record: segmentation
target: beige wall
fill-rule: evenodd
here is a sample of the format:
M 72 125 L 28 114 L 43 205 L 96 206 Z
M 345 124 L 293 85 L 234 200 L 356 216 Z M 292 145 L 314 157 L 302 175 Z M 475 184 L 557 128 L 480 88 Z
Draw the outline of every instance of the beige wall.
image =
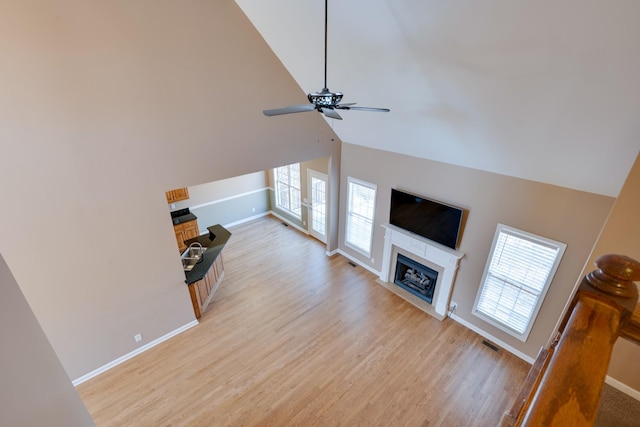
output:
M 91 418 L 64 370 L 1 255 L 0 258 L 0 340 L 3 346 L 0 355 L 0 425 L 10 427 L 55 426 L 80 427 L 88 427 L 94 425 Z
M 0 138 L 3 154 L 0 158 L 0 180 L 3 184 L 3 208 L 0 212 L 0 250 L 71 380 L 79 377 L 195 320 L 175 249 L 175 242 L 164 193 L 167 189 L 195 185 L 264 170 L 282 164 L 322 157 L 340 157 L 339 145 L 327 143 L 336 136 L 316 112 L 269 118 L 262 116 L 262 109 L 306 100 L 302 92 L 233 1 L 186 1 L 126 0 L 92 1 L 51 0 L 31 2 L 3 2 L 0 18 L 0 45 L 4 65 L 0 69 Z M 141 344 L 133 340 L 136 333 L 144 335 Z
M 380 271 L 384 237 L 381 225 L 389 222 L 390 189 L 398 187 L 469 210 L 458 250 L 466 254 L 460 263 L 452 298 L 459 304 L 455 314 L 464 322 L 498 339 L 530 359 L 534 359 L 539 349 L 546 344 L 567 301 L 613 204 L 613 198 L 431 161 L 343 143 L 342 166 L 342 186 L 341 207 L 345 202 L 346 179 L 350 176 L 377 184 L 377 195 L 372 260 L 364 258 L 344 245 L 344 212 L 340 212 L 340 249 L 376 270 Z M 495 231 L 498 222 L 565 243 L 568 246 L 527 342 L 523 343 L 471 314 L 476 295 Z
M 606 224 L 580 277 L 595 269 L 595 259 L 605 254 L 622 254 L 640 261 L 640 222 L 638 218 L 640 207 L 640 156 L 638 156 L 632 169 L 617 199 Z M 609 376 L 635 390 L 640 394 L 640 370 L 638 366 L 640 359 L 640 346 L 633 344 L 623 339 L 619 339 L 615 345 L 608 374 Z
M 343 162 L 342 186 L 348 174 L 378 184 L 379 195 L 374 252 L 373 268 L 379 269 L 382 244 L 379 224 L 388 221 L 388 192 L 398 186 L 470 209 L 460 249 L 464 253 L 453 296 L 459 304 L 458 316 L 532 356 L 550 335 L 611 206 L 611 198 L 345 144 L 342 160 L 339 142 L 324 120 L 313 112 L 265 119 L 260 110 L 305 101 L 305 96 L 232 1 L 84 1 L 50 0 L 3 3 L 0 19 L 0 48 L 4 60 L 0 72 L 1 157 L 0 180 L 3 184 L 3 208 L 0 214 L 0 250 L 70 378 L 76 378 L 194 320 L 178 259 L 164 195 L 167 189 L 216 181 L 303 160 L 329 157 L 329 178 L 336 185 Z M 497 221 L 570 244 L 528 343 L 519 343 L 472 316 L 470 312 Z M 338 185 L 333 186 L 332 213 L 338 213 Z M 143 245 L 145 249 L 133 263 L 129 254 Z M 141 332 L 145 340 L 137 345 L 132 337 Z M 336 233 L 329 238 L 336 244 L 344 239 Z M 3 383 L 2 393 L 11 392 Z

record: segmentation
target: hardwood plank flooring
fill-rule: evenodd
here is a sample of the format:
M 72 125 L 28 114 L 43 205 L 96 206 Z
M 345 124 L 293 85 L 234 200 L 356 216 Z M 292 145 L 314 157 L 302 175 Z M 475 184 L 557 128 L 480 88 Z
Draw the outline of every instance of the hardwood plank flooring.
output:
M 269 216 L 230 229 L 233 234 L 223 253 L 226 277 L 197 326 L 76 387 L 98 427 L 119 426 L 496 426 L 525 378 L 530 365 L 502 349 L 497 353 L 482 344 L 480 336 L 451 320 L 438 321 L 377 284 L 374 275 L 359 267 L 352 267 L 343 256 L 326 257 L 324 245 Z

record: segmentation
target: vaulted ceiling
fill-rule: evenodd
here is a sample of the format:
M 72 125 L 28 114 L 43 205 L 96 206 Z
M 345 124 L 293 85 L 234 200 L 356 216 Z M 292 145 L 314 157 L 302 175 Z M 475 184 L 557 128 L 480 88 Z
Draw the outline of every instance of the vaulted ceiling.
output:
M 633 0 L 525 0 L 516 2 L 509 0 L 329 0 L 328 63 L 328 89 L 344 92 L 343 102 L 357 102 L 359 106 L 390 107 L 391 113 L 344 111 L 342 121 L 327 119 L 342 141 L 365 146 L 616 197 L 640 149 L 640 28 L 640 2 Z M 299 99 L 282 98 L 255 108 L 266 109 L 307 102 L 305 94 L 323 89 L 324 0 L 317 0 L 235 0 L 301 87 Z M 296 120 L 297 114 L 266 118 L 270 120 Z

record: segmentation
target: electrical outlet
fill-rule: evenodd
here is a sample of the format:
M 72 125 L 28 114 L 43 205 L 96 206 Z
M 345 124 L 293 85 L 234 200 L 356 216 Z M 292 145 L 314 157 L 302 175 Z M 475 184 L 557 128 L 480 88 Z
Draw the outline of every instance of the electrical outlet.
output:
M 372 257 L 370 260 L 370 261 L 372 264 L 375 263 L 375 258 Z
M 254 206 L 252 209 L 253 214 L 254 212 L 255 214 L 256 209 Z
M 135 342 L 140 342 L 142 340 L 142 336 L 141 334 L 137 334 L 134 336 Z
M 171 210 L 175 209 L 176 206 L 175 203 L 171 203 L 170 205 L 170 209 L 173 209 Z
M 451 318 L 457 308 L 457 304 L 455 301 L 451 301 L 449 305 L 449 310 L 447 314 L 447 317 Z

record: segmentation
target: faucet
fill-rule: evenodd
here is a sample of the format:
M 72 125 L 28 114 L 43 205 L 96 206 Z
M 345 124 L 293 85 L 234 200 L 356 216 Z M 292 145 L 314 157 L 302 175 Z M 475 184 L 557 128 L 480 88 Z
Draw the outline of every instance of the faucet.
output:
M 204 249 L 202 244 L 198 242 L 194 242 L 190 244 L 188 249 L 190 252 L 191 248 L 199 248 L 199 249 L 195 255 L 196 258 L 201 258 L 203 253 L 204 253 L 205 249 Z

